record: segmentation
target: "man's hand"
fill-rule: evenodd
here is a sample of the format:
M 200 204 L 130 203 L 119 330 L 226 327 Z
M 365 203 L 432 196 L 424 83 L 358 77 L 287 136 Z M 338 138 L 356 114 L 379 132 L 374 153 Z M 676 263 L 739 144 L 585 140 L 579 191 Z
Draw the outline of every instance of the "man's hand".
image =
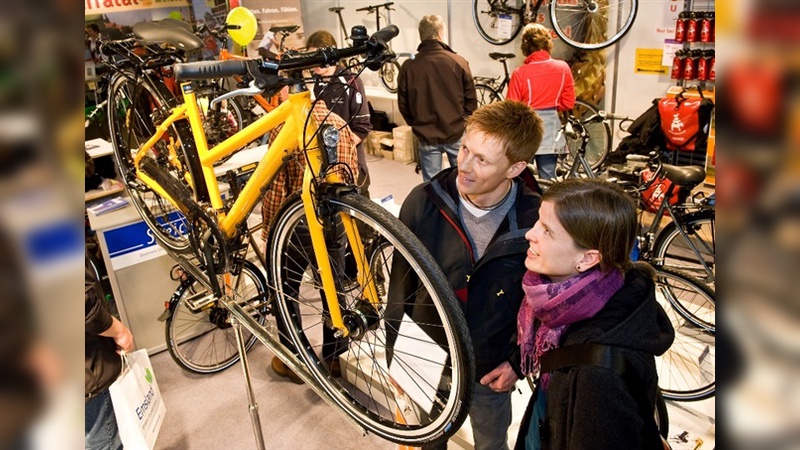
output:
M 481 378 L 480 383 L 496 392 L 505 392 L 511 390 L 519 378 L 512 368 L 510 363 L 506 361 Z
M 129 353 L 134 350 L 134 344 L 133 337 L 129 329 L 122 324 L 118 319 L 112 317 L 112 325 L 100 335 L 107 337 L 113 338 L 118 348 L 118 354 L 122 351 Z

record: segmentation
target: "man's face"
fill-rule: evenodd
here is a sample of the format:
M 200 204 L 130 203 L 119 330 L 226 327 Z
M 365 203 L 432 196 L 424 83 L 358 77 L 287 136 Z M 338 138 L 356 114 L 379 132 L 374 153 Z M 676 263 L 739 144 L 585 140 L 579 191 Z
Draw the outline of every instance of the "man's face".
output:
M 515 168 L 523 162 L 512 165 L 506 156 L 500 139 L 473 129 L 468 129 L 461 141 L 461 147 L 457 158 L 458 170 L 458 177 L 457 184 L 460 194 L 469 196 L 472 201 L 478 202 L 481 196 L 493 197 L 492 193 L 501 195 L 507 193 L 508 181 L 520 172 Z

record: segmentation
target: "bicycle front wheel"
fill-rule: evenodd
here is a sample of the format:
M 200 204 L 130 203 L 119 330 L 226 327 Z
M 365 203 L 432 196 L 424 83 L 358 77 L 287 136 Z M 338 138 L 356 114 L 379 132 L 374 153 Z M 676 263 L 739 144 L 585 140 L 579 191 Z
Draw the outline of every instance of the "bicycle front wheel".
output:
M 589 137 L 586 147 L 585 154 L 585 159 L 595 173 L 604 163 L 611 149 L 612 141 L 612 133 L 609 124 L 605 121 L 600 121 L 588 120 L 593 117 L 597 117 L 599 111 L 597 107 L 589 103 L 582 100 L 576 100 L 573 110 L 573 115 L 580 121 Z M 567 168 L 572 167 L 575 155 L 577 155 L 580 149 L 580 140 L 567 138 L 568 152 L 564 161 Z
M 236 363 L 239 358 L 238 349 L 234 330 L 231 325 L 230 314 L 226 308 L 218 303 L 211 292 L 204 288 L 200 283 L 195 282 L 182 292 L 165 324 L 166 341 L 168 350 L 174 361 L 185 370 L 200 374 L 208 374 L 221 371 Z M 256 320 L 263 326 L 265 320 L 266 300 L 267 296 L 266 283 L 257 267 L 249 261 L 245 261 L 238 273 L 220 277 L 220 285 L 247 310 L 251 311 Z M 257 338 L 242 327 L 245 348 L 250 350 Z
M 503 45 L 513 41 L 522 29 L 526 0 L 472 0 L 473 8 L 473 19 L 480 35 L 488 42 L 495 45 Z
M 474 360 L 466 324 L 453 292 L 435 261 L 408 229 L 388 212 L 370 200 L 354 193 L 319 199 L 316 210 L 320 211 L 343 319 L 351 333 L 343 338 L 334 335 L 311 244 L 302 203 L 299 198 L 287 202 L 272 227 L 268 247 L 272 282 L 277 292 L 276 305 L 283 327 L 296 352 L 333 402 L 367 430 L 393 442 L 414 446 L 444 441 L 457 431 L 465 419 L 471 402 L 474 377 Z M 359 257 L 344 237 L 343 218 L 348 218 L 360 234 L 366 249 Z M 358 280 L 375 281 L 379 294 L 383 283 L 388 293 L 376 306 L 369 302 Z M 366 274 L 357 274 L 354 262 L 363 257 Z M 341 377 L 332 368 L 338 363 L 341 369 Z
M 596 50 L 604 48 L 616 43 L 630 30 L 636 16 L 638 8 L 638 0 L 553 0 L 550 4 L 550 16 L 554 31 L 567 44 L 578 49 L 589 50 Z
M 678 224 L 671 222 L 665 226 L 657 238 L 653 253 L 655 260 L 666 268 L 683 271 L 699 279 L 709 281 L 713 280 L 715 273 L 715 210 L 703 210 L 686 215 L 681 221 L 684 221 L 683 230 L 686 234 L 686 239 L 682 234 Z M 710 271 L 709 273 L 701 262 L 700 257 Z M 695 253 L 695 248 L 700 256 Z
M 179 253 L 187 252 L 190 248 L 189 225 L 184 215 L 167 200 L 137 178 L 134 157 L 142 145 L 155 134 L 159 116 L 165 113 L 168 107 L 166 99 L 170 97 L 164 86 L 137 79 L 132 72 L 122 72 L 111 78 L 107 105 L 111 140 L 118 168 L 132 202 L 159 243 L 167 249 Z M 186 152 L 184 145 L 194 145 L 186 123 L 177 123 L 171 126 L 145 157 L 154 159 L 159 166 L 178 182 L 192 188 L 189 164 L 196 164 L 199 168 L 199 160 L 189 158 L 196 157 L 196 153 Z
M 502 96 L 494 88 L 488 85 L 484 84 L 475 84 L 478 108 L 479 107 L 492 103 L 502 101 Z
M 398 78 L 400 70 L 400 65 L 397 60 L 390 60 L 384 62 L 382 65 L 379 73 L 382 84 L 390 93 L 398 93 Z
M 658 270 L 657 275 L 656 294 L 657 300 L 665 310 L 675 331 L 675 340 L 666 353 L 656 358 L 659 385 L 665 398 L 678 401 L 695 401 L 705 399 L 715 395 L 715 333 L 714 318 L 715 310 L 714 291 L 708 286 L 685 274 L 670 270 Z M 686 305 L 693 305 L 697 306 L 693 313 L 686 310 Z

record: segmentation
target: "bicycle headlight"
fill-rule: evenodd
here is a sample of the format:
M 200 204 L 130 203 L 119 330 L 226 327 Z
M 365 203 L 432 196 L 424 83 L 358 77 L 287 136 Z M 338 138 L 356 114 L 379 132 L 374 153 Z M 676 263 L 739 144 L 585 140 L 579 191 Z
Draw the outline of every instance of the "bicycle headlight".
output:
M 334 126 L 329 124 L 323 124 L 319 131 L 319 139 L 323 152 L 322 151 L 323 163 L 323 169 L 338 162 L 338 145 L 340 137 L 338 129 Z

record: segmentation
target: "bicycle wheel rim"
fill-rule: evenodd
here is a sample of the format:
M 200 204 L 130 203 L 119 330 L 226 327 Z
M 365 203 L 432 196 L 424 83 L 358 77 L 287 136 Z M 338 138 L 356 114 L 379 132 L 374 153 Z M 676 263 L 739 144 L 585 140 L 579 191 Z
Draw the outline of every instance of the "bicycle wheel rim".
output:
M 473 20 L 478 31 L 481 36 L 485 40 L 491 44 L 498 45 L 503 45 L 513 41 L 522 29 L 522 20 L 525 14 L 525 0 L 500 0 L 496 1 L 484 0 L 473 0 Z M 500 32 L 503 26 L 501 21 L 501 15 L 509 16 L 511 21 L 510 28 L 510 33 L 506 37 Z
M 188 371 L 201 374 L 206 374 L 219 372 L 236 363 L 239 359 L 238 348 L 234 330 L 230 325 L 230 316 L 227 310 L 215 301 L 211 302 L 207 308 L 195 313 L 188 306 L 189 301 L 199 301 L 213 295 L 199 283 L 195 282 L 178 300 L 172 313 L 166 323 L 167 346 L 170 354 L 177 364 Z M 264 306 L 266 286 L 261 275 L 251 263 L 246 262 L 238 276 L 232 276 L 229 282 L 222 284 L 230 289 L 229 294 L 252 310 L 255 318 L 263 325 L 265 321 Z M 249 350 L 257 339 L 247 329 L 242 328 L 245 348 Z M 219 277 L 223 283 L 225 278 Z
M 659 380 L 659 386 L 665 398 L 678 401 L 696 401 L 711 397 L 715 392 L 715 329 L 708 324 L 701 323 L 682 309 L 680 304 L 713 304 L 713 292 L 683 274 L 660 270 L 657 275 L 656 294 L 657 299 L 666 313 L 675 331 L 675 340 L 666 353 L 656 358 L 656 363 Z
M 171 251 L 186 252 L 190 245 L 187 219 L 169 201 L 152 190 L 136 177 L 133 158 L 138 150 L 155 132 L 155 114 L 167 104 L 163 95 L 155 91 L 147 82 L 137 83 L 133 74 L 124 73 L 111 79 L 107 109 L 108 111 L 109 127 L 117 166 L 133 204 L 160 244 Z M 182 144 L 186 139 L 176 126 L 171 126 L 149 153 L 147 157 L 153 157 L 177 179 L 185 183 L 188 164 L 188 158 Z
M 604 121 L 597 122 L 588 120 L 593 117 L 596 117 L 599 112 L 597 107 L 587 102 L 581 100 L 577 100 L 573 109 L 573 113 L 578 120 L 580 120 L 585 130 L 589 136 L 585 153 L 585 157 L 591 168 L 595 171 L 600 168 L 605 161 L 611 148 L 612 134 L 611 129 L 608 123 Z M 567 139 L 570 152 L 570 156 L 576 154 L 579 148 L 578 144 L 575 140 Z
M 654 255 L 656 262 L 666 269 L 679 270 L 699 279 L 711 281 L 715 275 L 715 220 L 713 211 L 709 211 L 686 216 L 685 229 L 689 242 L 685 240 L 678 226 L 673 221 L 666 226 L 656 240 Z M 697 249 L 703 261 L 711 271 L 710 275 L 705 269 L 690 245 Z
M 380 311 L 361 309 L 365 316 L 377 313 L 379 320 L 376 327 L 365 332 L 362 337 L 338 340 L 339 350 L 334 349 L 330 339 L 325 346 L 325 314 L 320 293 L 320 283 L 315 277 L 313 254 L 308 241 L 302 202 L 296 201 L 286 206 L 273 227 L 269 243 L 269 256 L 271 263 L 271 278 L 277 293 L 277 308 L 282 324 L 300 357 L 332 401 L 366 429 L 390 441 L 411 445 L 443 441 L 458 430 L 465 418 L 472 394 L 474 367 L 468 333 L 450 288 L 432 259 L 418 263 L 412 262 L 423 258 L 419 248 L 409 248 L 416 239 L 394 217 L 374 203 L 357 195 L 348 195 L 337 199 L 323 200 L 322 209 L 331 211 L 334 218 L 343 213 L 355 219 L 363 237 L 385 241 L 392 250 L 391 255 L 383 254 L 383 259 L 392 261 L 392 281 L 399 277 L 398 260 L 407 261 L 432 297 L 444 299 L 444 303 L 435 303 L 442 325 L 436 331 L 444 335 L 444 349 L 451 364 L 433 368 L 441 370 L 439 382 L 411 377 L 421 385 L 440 389 L 433 394 L 442 406 L 431 413 L 422 413 L 417 404 L 396 394 L 390 383 L 386 360 L 379 353 L 393 347 L 388 341 L 396 329 L 396 321 L 386 316 L 400 309 L 386 304 Z M 363 287 L 347 283 L 346 250 L 329 254 L 345 316 L 362 306 Z M 405 367 L 418 367 L 426 360 L 432 361 L 431 353 L 439 346 L 420 343 L 426 349 L 418 353 L 394 353 L 392 359 L 392 376 L 406 372 Z M 326 361 L 339 356 L 343 377 L 333 378 Z M 363 274 L 366 280 L 378 279 L 373 273 Z M 326 230 L 337 229 L 326 221 Z M 328 242 L 341 242 L 335 235 Z M 436 326 L 428 321 L 428 332 Z
M 383 63 L 380 72 L 380 78 L 383 85 L 390 93 L 398 93 L 398 78 L 400 70 L 400 64 L 395 60 L 391 60 Z
M 550 17 L 555 32 L 565 43 L 573 47 L 586 50 L 598 50 L 609 46 L 619 41 L 630 29 L 636 16 L 638 7 L 638 0 L 577 0 L 553 0 L 550 5 Z
M 502 98 L 498 92 L 493 88 L 485 84 L 478 84 L 475 85 L 477 100 L 478 107 L 484 106 L 491 103 L 497 102 L 502 100 Z

